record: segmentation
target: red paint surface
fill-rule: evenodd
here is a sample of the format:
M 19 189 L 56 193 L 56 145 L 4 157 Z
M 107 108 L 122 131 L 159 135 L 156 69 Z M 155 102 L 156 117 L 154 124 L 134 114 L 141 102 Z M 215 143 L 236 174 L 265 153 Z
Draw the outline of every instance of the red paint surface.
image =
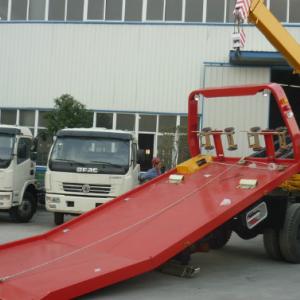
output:
M 286 179 L 300 170 L 299 159 L 299 150 L 295 150 L 296 160 L 276 160 L 287 167 L 282 171 L 268 170 L 268 163 L 271 159 L 253 158 L 257 168 L 237 164 L 237 158 L 224 158 L 221 163 L 217 159 L 192 175 L 185 175 L 183 182 L 176 184 L 168 183 L 168 177 L 175 169 L 104 205 L 97 208 L 45 234 L 0 246 L 0 299 L 5 300 L 50 299 L 70 299 L 154 269 L 181 251 L 188 245 L 200 239 L 233 217 L 276 187 Z M 229 94 L 239 95 L 255 93 L 266 85 L 236 88 L 200 90 L 206 96 L 218 96 Z M 299 146 L 299 129 L 294 119 L 285 119 L 294 146 Z M 198 90 L 190 95 L 189 122 L 189 130 L 193 130 L 197 127 L 196 120 L 194 97 Z M 259 180 L 256 188 L 247 190 L 237 188 L 241 178 Z M 189 132 L 189 143 L 195 156 L 199 151 L 198 137 Z M 274 85 L 267 85 L 275 94 L 279 100 L 285 95 Z M 222 206 L 223 199 L 229 199 L 229 205 Z
M 221 164 L 214 162 L 195 174 L 187 175 L 181 184 L 169 184 L 167 174 L 119 198 L 41 236 L 0 246 L 0 277 L 12 276 L 0 284 L 0 299 L 68 299 L 134 276 L 153 269 L 172 257 L 190 243 L 195 242 L 251 204 L 299 169 L 298 164 L 292 164 L 283 172 L 268 170 L 266 165 L 257 163 L 257 169 L 231 164 Z M 258 187 L 252 190 L 242 190 L 237 188 L 240 178 L 258 178 Z M 231 200 L 231 205 L 226 206 L 219 205 L 225 198 Z

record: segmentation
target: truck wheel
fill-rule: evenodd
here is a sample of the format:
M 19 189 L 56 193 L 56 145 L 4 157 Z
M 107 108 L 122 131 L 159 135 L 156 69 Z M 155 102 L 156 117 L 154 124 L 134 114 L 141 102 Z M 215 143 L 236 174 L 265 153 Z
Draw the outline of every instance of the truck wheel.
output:
M 227 243 L 230 239 L 233 231 L 226 226 L 223 228 L 217 229 L 212 235 L 208 242 L 209 244 L 210 249 L 214 249 L 215 250 L 223 248 Z
M 36 206 L 37 206 L 35 197 L 32 193 L 28 192 L 25 192 L 22 201 L 20 205 L 15 207 L 11 208 L 10 213 L 11 218 L 16 221 L 19 222 L 29 222 L 29 221 L 32 217 L 36 211 Z
M 279 236 L 279 241 L 281 252 L 285 260 L 292 263 L 300 263 L 300 203 L 296 203 L 291 205 L 287 208 L 283 227 L 280 231 Z
M 272 228 L 266 228 L 263 233 L 263 237 L 264 247 L 266 252 L 271 259 L 278 260 L 282 260 L 282 254 L 280 249 L 279 240 L 279 231 L 276 230 Z
M 251 230 L 250 230 L 246 228 L 235 228 L 234 230 L 239 237 L 245 240 L 247 240 L 255 238 L 259 233 L 255 228 Z
M 176 261 L 183 265 L 188 265 L 191 259 L 191 256 L 192 252 L 190 248 L 188 248 L 184 250 L 178 254 L 173 258 L 174 260 L 175 261 Z
M 64 223 L 64 213 L 56 212 L 54 214 L 54 222 L 56 225 L 60 225 Z

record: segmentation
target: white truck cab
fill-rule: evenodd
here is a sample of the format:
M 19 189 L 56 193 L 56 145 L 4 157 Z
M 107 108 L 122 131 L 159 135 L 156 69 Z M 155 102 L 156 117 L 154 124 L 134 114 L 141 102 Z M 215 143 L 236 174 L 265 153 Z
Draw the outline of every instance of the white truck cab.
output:
M 35 162 L 31 160 L 31 152 L 33 140 L 32 134 L 29 128 L 17 126 L 0 125 L 0 211 L 7 211 L 15 221 L 22 222 L 27 222 L 31 219 L 37 208 L 35 172 Z
M 45 177 L 46 201 L 46 206 L 47 210 L 54 212 L 54 221 L 56 225 L 64 223 L 64 214 L 81 214 L 117 197 L 133 188 L 139 184 L 138 177 L 140 171 L 140 167 L 138 163 L 138 157 L 137 142 L 133 133 L 125 131 L 115 130 L 110 130 L 103 128 L 74 128 L 72 129 L 61 129 L 57 134 L 49 156 L 47 169 Z

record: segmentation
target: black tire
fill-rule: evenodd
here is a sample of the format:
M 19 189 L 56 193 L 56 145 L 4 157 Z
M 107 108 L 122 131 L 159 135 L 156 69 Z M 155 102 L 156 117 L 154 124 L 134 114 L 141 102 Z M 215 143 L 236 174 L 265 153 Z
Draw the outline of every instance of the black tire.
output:
M 259 232 L 257 229 L 258 228 L 255 228 L 251 230 L 247 228 L 241 227 L 239 228 L 235 228 L 234 230 L 236 233 L 241 239 L 248 240 L 252 239 L 258 236 Z
M 300 263 L 300 203 L 296 203 L 290 205 L 287 209 L 286 213 L 283 227 L 280 231 L 279 235 L 279 239 L 280 249 L 284 259 L 289 262 L 294 263 Z
M 233 231 L 226 226 L 223 228 L 218 229 L 214 232 L 213 232 L 211 237 L 209 240 L 209 248 L 215 250 L 223 248 L 228 242 L 230 239 Z
M 64 223 L 64 213 L 59 212 L 55 212 L 54 215 L 54 221 L 55 225 L 60 225 Z
M 272 228 L 266 228 L 263 233 L 263 237 L 264 247 L 266 252 L 271 259 L 276 260 L 281 260 L 283 259 L 282 254 L 280 249 L 279 238 L 279 231 Z
M 191 259 L 192 251 L 190 248 L 188 248 L 186 249 L 175 256 L 173 259 L 183 265 L 188 265 Z
M 12 207 L 10 211 L 10 215 L 13 220 L 17 222 L 21 222 L 25 223 L 30 221 L 36 211 L 37 205 L 35 196 L 31 193 L 29 192 L 25 192 L 21 203 L 19 206 Z

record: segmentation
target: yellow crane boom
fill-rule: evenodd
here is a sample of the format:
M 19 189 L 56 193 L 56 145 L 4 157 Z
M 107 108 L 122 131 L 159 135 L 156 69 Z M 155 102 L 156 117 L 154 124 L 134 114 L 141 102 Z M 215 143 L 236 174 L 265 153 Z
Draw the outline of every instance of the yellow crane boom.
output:
M 295 73 L 300 73 L 300 45 L 286 29 L 282 25 L 263 3 L 263 0 L 252 0 L 251 2 L 249 14 L 248 18 L 249 22 L 255 25 L 264 35 L 270 42 L 286 59 L 289 64 L 294 70 Z

